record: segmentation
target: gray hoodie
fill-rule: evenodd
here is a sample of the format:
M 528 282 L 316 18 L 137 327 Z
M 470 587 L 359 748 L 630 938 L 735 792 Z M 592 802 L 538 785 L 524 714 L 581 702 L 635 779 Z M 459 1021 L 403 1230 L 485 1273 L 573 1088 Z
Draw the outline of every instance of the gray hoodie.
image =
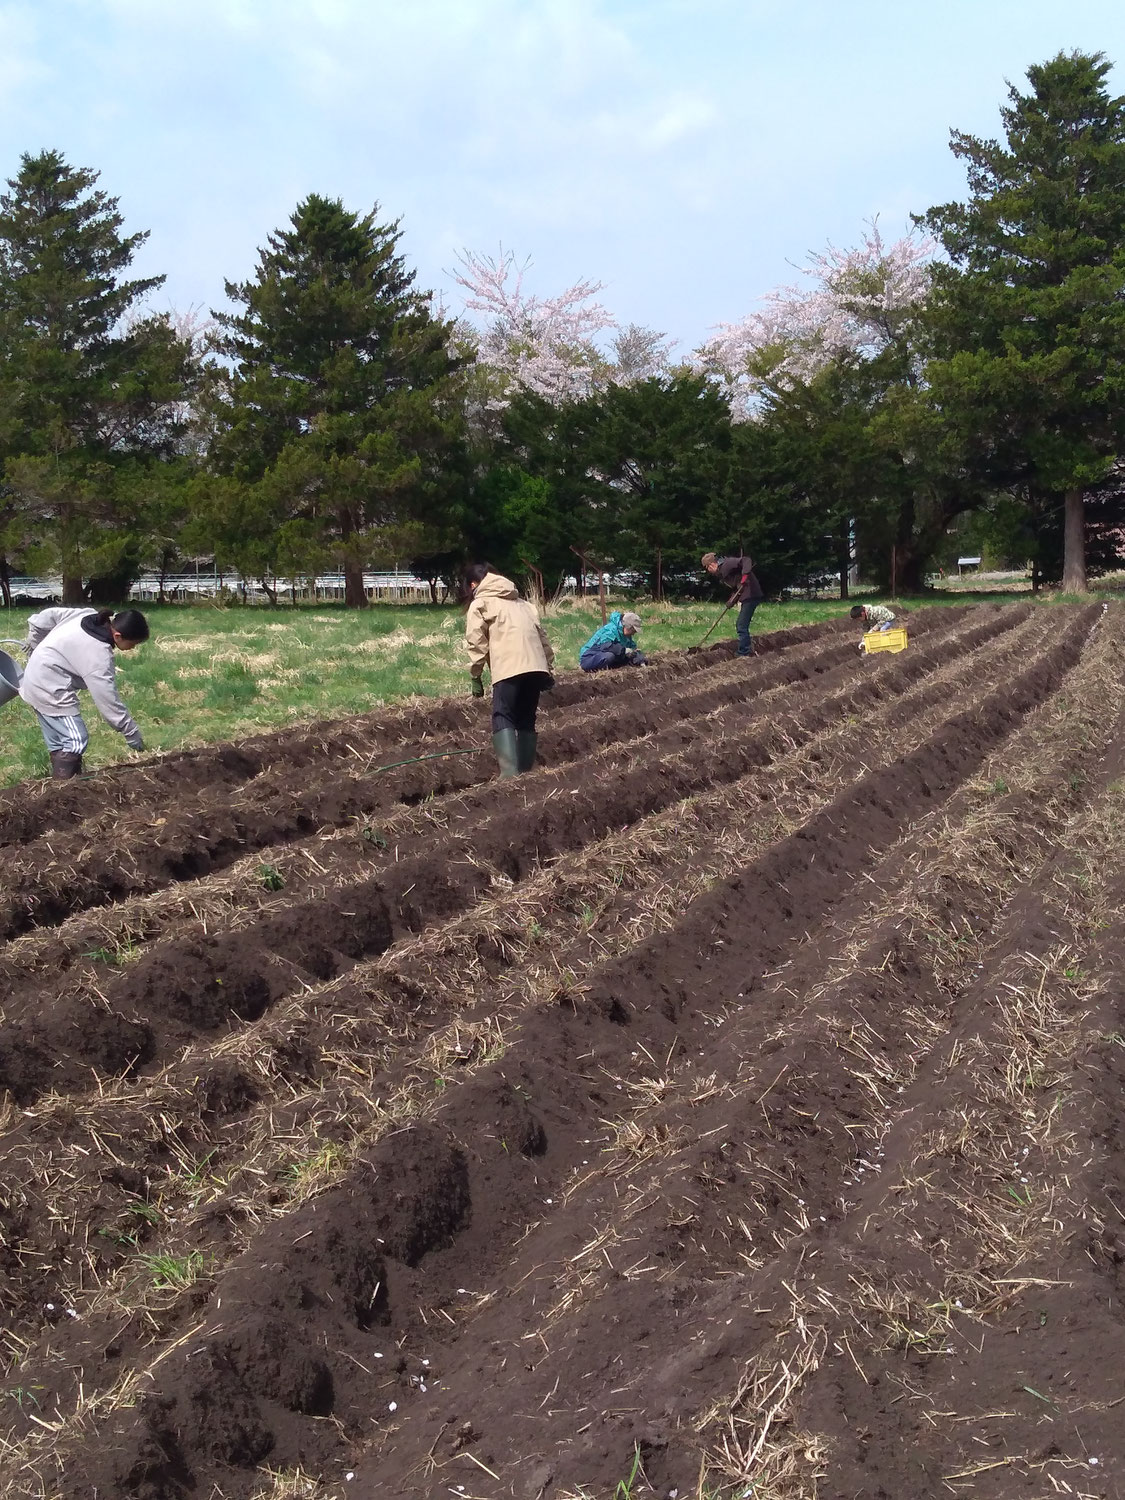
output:
M 32 652 L 20 686 L 21 697 L 37 712 L 49 718 L 79 714 L 77 692 L 84 688 L 89 691 L 99 712 L 112 728 L 123 734 L 128 744 L 135 749 L 143 748 L 142 734 L 116 690 L 114 648 L 83 629 L 82 620 L 97 613 L 89 608 L 52 607 L 30 617 L 27 649 Z

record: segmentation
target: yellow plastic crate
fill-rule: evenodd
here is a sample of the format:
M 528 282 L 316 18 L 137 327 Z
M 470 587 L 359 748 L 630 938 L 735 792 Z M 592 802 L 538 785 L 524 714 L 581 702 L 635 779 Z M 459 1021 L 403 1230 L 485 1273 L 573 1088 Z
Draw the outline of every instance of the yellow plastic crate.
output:
M 908 644 L 906 627 L 894 627 L 885 631 L 873 631 L 865 633 L 862 644 L 866 653 L 888 652 L 897 653 L 906 649 Z

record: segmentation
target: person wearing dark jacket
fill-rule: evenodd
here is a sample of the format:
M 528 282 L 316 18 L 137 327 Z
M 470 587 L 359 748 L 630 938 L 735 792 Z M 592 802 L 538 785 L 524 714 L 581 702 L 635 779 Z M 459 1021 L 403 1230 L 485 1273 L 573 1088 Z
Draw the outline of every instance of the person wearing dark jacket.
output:
M 80 775 L 89 735 L 79 709 L 77 691 L 86 689 L 109 726 L 121 733 L 132 750 L 143 750 L 143 736 L 116 689 L 114 650 L 128 651 L 149 638 L 149 628 L 143 613 L 132 608 L 115 613 L 84 608 L 55 607 L 31 616 L 26 650 L 31 654 L 20 685 L 20 696 L 35 711 L 50 757 L 53 780 L 64 780 Z
M 739 657 L 753 654 L 750 633 L 750 621 L 763 596 L 763 592 L 753 570 L 753 560 L 748 556 L 719 557 L 714 553 L 707 553 L 700 560 L 704 569 L 728 588 L 732 590 L 728 606 L 738 602 L 740 607 L 736 623 Z

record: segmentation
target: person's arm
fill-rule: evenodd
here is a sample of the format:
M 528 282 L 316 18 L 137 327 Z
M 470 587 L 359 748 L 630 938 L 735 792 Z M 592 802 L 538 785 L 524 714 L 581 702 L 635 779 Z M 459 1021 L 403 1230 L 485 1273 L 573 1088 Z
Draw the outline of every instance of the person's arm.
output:
M 69 607 L 56 606 L 47 608 L 32 615 L 28 621 L 28 637 L 24 647 L 29 655 L 63 619 L 83 612 Z
M 489 658 L 489 636 L 487 623 L 484 617 L 482 609 L 475 600 L 470 606 L 466 617 L 465 634 L 465 642 L 469 652 L 470 662 L 470 675 L 475 679 L 480 679 Z
M 536 626 L 541 644 L 544 651 L 547 663 L 548 672 L 553 671 L 555 656 L 554 650 L 552 645 L 544 630 L 540 621 L 536 618 Z
M 727 609 L 739 600 L 742 588 L 741 568 L 739 559 L 722 559 L 719 565 L 717 576 L 723 585 L 732 590 L 727 601 Z
M 112 728 L 123 735 L 131 749 L 140 750 L 144 748 L 143 735 L 117 691 L 113 658 L 110 651 L 104 665 L 87 671 L 84 678 L 85 684 L 100 714 Z
M 745 602 L 761 596 L 761 589 L 754 571 L 753 559 L 744 555 L 740 560 L 740 581 L 738 596 L 740 602 Z

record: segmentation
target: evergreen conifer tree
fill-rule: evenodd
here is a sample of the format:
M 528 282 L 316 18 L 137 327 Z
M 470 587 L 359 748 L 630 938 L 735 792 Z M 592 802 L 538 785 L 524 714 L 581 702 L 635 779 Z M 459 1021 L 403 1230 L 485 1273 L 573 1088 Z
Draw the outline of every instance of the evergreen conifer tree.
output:
M 377 224 L 378 207 L 361 219 L 338 202 L 313 194 L 298 205 L 287 228 L 270 235 L 252 282 L 226 284 L 227 295 L 241 311 L 215 315 L 223 332 L 217 348 L 231 363 L 216 389 L 214 455 L 217 468 L 243 487 L 242 505 L 261 544 L 300 540 L 302 556 L 335 556 L 344 571 L 346 603 L 364 606 L 363 564 L 373 551 L 372 528 L 394 526 L 435 502 L 434 470 L 440 457 L 461 441 L 460 357 L 452 346 L 452 325 L 432 315 L 429 295 L 418 292 L 398 250 L 399 223 Z M 258 546 L 258 570 L 279 560 Z
M 39 544 L 47 561 L 62 570 L 64 603 L 82 603 L 86 577 L 122 577 L 137 550 L 121 500 L 123 488 L 135 497 L 138 471 L 175 448 L 178 404 L 189 374 L 190 352 L 165 318 L 139 316 L 139 303 L 164 277 L 128 280 L 123 277 L 147 233 L 124 236 L 117 201 L 96 189 L 97 172 L 69 167 L 58 151 L 25 156 L 0 203 L 0 452 L 11 512 L 5 529 L 9 548 Z
M 952 150 L 968 163 L 970 200 L 932 209 L 924 221 L 941 238 L 952 265 L 936 268 L 935 329 L 940 357 L 927 367 L 933 398 L 945 421 L 987 431 L 996 482 L 1025 486 L 1036 500 L 1050 500 L 1065 511 L 1064 589 L 1086 589 L 1082 494 L 1105 476 L 1125 442 L 1125 99 L 1110 97 L 1105 80 L 1110 67 L 1102 55 L 1073 52 L 1029 69 L 1030 93 L 1010 88 L 1003 143 L 953 132 Z

